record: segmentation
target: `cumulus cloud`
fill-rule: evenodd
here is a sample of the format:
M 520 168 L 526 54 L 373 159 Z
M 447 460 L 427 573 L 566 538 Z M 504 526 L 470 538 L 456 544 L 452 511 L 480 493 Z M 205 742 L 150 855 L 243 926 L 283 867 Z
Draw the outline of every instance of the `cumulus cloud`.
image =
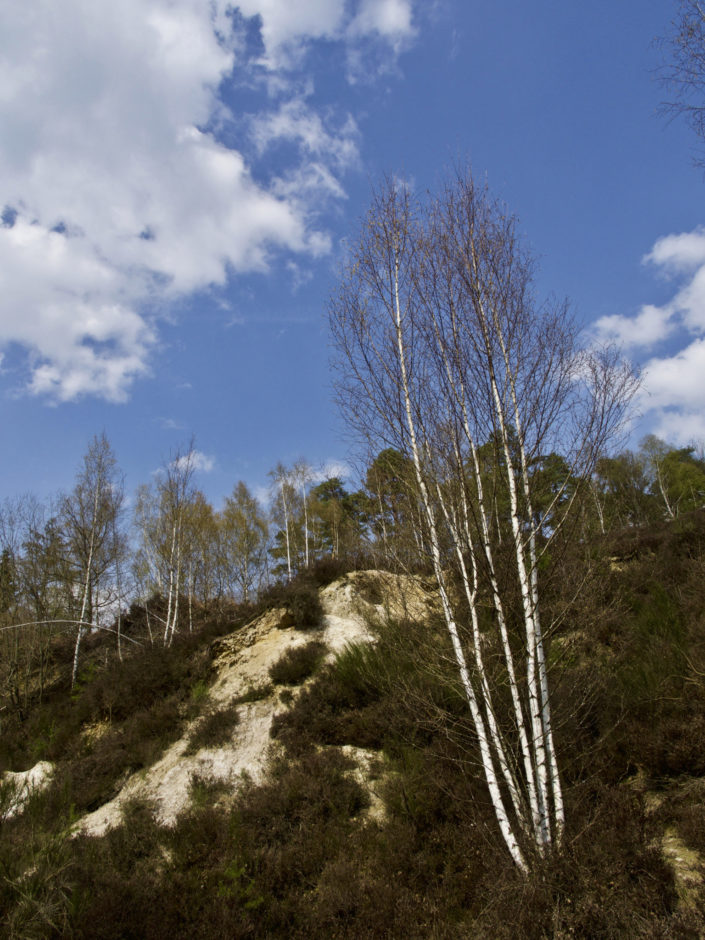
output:
M 264 48 L 262 64 L 274 71 L 290 66 L 302 57 L 311 41 L 316 39 L 339 40 L 344 37 L 352 44 L 372 37 L 386 41 L 395 56 L 417 34 L 413 24 L 412 0 L 359 0 L 347 3 L 343 0 L 241 0 L 237 5 L 244 15 L 249 17 L 260 16 L 262 25 L 261 36 Z
M 83 394 L 98 394 L 115 401 L 124 400 L 127 384 L 146 370 L 145 352 L 154 340 L 153 328 L 134 309 L 121 284 L 118 272 L 90 246 L 86 238 L 72 237 L 49 230 L 46 226 L 19 217 L 12 227 L 0 227 L 0 268 L 3 290 L 0 300 L 0 344 L 21 343 L 30 350 L 31 372 L 30 387 L 33 392 L 46 394 L 57 400 L 68 400 Z
M 261 20 L 261 36 L 264 48 L 263 64 L 274 70 L 289 66 L 303 55 L 307 44 L 316 39 L 337 39 L 344 23 L 345 9 L 345 0 L 240 0 L 238 6 L 245 17 L 259 16 Z
M 660 238 L 655 244 L 644 260 L 652 262 L 662 268 L 666 273 L 680 273 L 695 270 L 705 263 L 705 230 L 701 227 L 690 233 L 673 234 Z
M 263 506 L 268 508 L 271 505 L 272 495 L 271 487 L 256 485 L 252 491 L 257 501 Z
M 687 446 L 700 443 L 705 441 L 705 415 L 702 411 L 694 412 L 672 410 L 654 411 L 654 433 L 660 438 L 676 445 Z
M 650 348 L 666 339 L 681 325 L 695 334 L 705 330 L 705 229 L 699 227 L 694 232 L 668 235 L 658 240 L 650 252 L 642 259 L 645 264 L 651 264 L 663 276 L 681 281 L 680 286 L 670 301 L 662 306 L 644 305 L 636 316 L 613 315 L 600 318 L 594 325 L 593 330 L 597 339 L 603 342 L 616 342 L 628 348 Z
M 205 473 L 211 472 L 215 465 L 215 459 L 211 456 L 205 454 L 199 451 L 194 451 L 192 455 L 192 464 L 195 470 Z
M 673 308 L 681 317 L 686 328 L 695 333 L 699 333 L 705 330 L 705 258 L 701 267 L 693 273 L 691 277 L 676 295 L 673 301 Z
M 213 457 L 194 449 L 185 454 L 180 456 L 172 462 L 172 466 L 179 471 L 193 470 L 205 473 L 211 472 L 215 465 L 215 460 Z
M 672 356 L 654 357 L 645 364 L 643 371 L 644 385 L 642 393 L 642 403 L 650 408 L 663 409 L 669 407 L 690 411 L 702 410 L 705 402 L 705 338 L 698 338 Z
M 705 229 L 699 228 L 692 232 L 669 235 L 658 240 L 643 261 L 654 265 L 658 273 L 674 280 L 674 296 L 663 306 L 644 305 L 635 317 L 618 316 L 604 317 L 595 323 L 594 332 L 599 340 L 617 341 L 635 350 L 642 349 L 648 357 L 642 366 L 642 385 L 638 402 L 640 409 L 655 425 L 655 433 L 671 442 L 683 444 L 698 439 L 705 439 L 705 291 Z M 668 349 L 676 340 L 682 348 Z
M 226 0 L 127 0 L 107 5 L 78 0 L 38 0 L 31 4 L 4 4 L 0 48 L 0 310 L 0 347 L 15 345 L 27 352 L 28 390 L 61 402 L 92 394 L 116 401 L 125 400 L 135 379 L 149 371 L 150 354 L 159 338 L 157 315 L 173 300 L 227 281 L 241 272 L 266 269 L 279 252 L 316 258 L 330 250 L 330 239 L 312 206 L 345 196 L 340 176 L 358 161 L 358 131 L 352 116 L 317 113 L 310 101 L 290 89 L 286 70 L 300 63 L 312 41 L 360 42 L 369 36 L 381 36 L 393 47 L 412 32 L 408 0 L 383 0 L 351 7 L 341 0 L 245 0 L 234 6 Z M 224 105 L 223 90 L 238 81 L 255 81 L 262 71 L 282 79 L 276 99 L 264 98 L 259 115 L 248 124 Z M 274 173 L 258 173 L 256 161 L 280 143 L 287 143 L 294 155 Z M 263 52 L 258 59 L 247 47 L 245 19 L 258 26 Z
M 615 342 L 626 348 L 631 349 L 643 346 L 650 347 L 666 338 L 671 330 L 672 326 L 672 311 L 668 308 L 662 308 L 651 305 L 644 305 L 636 316 L 630 317 L 619 315 L 604 316 L 594 323 L 594 331 L 598 340 L 602 342 Z
M 349 34 L 354 35 L 366 35 L 374 32 L 390 41 L 397 50 L 415 35 L 415 30 L 412 24 L 412 10 L 410 0 L 362 0 L 359 10 L 349 26 Z

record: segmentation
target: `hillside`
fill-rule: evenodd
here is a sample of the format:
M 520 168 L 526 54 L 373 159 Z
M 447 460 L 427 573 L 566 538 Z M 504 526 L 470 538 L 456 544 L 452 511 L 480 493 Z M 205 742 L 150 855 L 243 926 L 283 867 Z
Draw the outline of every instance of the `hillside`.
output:
M 546 605 L 562 612 L 549 646 L 558 749 L 568 808 L 563 850 L 526 879 L 513 868 L 500 842 L 476 758 L 471 726 L 430 583 L 419 577 L 375 571 L 352 572 L 319 587 L 309 580 L 280 593 L 263 611 L 234 611 L 177 638 L 172 647 L 143 650 L 104 670 L 99 642 L 90 651 L 87 669 L 72 697 L 59 687 L 19 725 L 5 721 L 2 740 L 3 783 L 0 852 L 0 899 L 8 937 L 703 937 L 705 853 L 705 585 L 705 513 L 695 513 L 671 523 L 622 533 L 591 548 L 591 566 L 577 596 L 569 557 L 545 591 Z M 20 800 L 21 774 L 35 768 L 34 788 Z

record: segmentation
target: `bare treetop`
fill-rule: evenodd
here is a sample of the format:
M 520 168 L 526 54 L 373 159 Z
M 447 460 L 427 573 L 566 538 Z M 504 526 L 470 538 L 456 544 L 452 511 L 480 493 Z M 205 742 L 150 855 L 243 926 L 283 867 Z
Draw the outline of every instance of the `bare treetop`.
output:
M 668 58 L 660 68 L 660 77 L 668 95 L 660 110 L 667 115 L 683 115 L 697 137 L 701 149 L 705 145 L 705 5 L 698 0 L 679 0 L 677 16 L 672 21 L 670 33 L 658 42 L 668 52 Z M 705 166 L 705 150 L 701 150 L 695 160 L 696 165 Z

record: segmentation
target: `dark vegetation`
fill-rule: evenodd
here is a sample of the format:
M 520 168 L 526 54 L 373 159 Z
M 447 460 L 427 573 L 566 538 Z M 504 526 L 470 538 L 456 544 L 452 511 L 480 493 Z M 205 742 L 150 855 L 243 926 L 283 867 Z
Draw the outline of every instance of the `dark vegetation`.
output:
M 195 753 L 202 748 L 216 748 L 230 741 L 234 731 L 239 722 L 239 713 L 235 702 L 229 706 L 221 707 L 212 707 L 202 717 L 190 734 L 189 741 L 185 754 Z
M 318 641 L 312 641 L 304 645 L 290 648 L 269 668 L 269 676 L 276 685 L 299 685 L 311 676 L 322 659 L 325 652 L 325 644 Z
M 151 763 L 191 716 L 203 715 L 197 734 L 214 741 L 237 732 L 231 708 L 221 718 L 204 711 L 214 639 L 234 624 L 204 622 L 195 633 L 178 636 L 170 648 L 147 649 L 104 671 L 99 646 L 87 653 L 80 683 L 72 696 L 57 688 L 20 723 L 5 726 L 0 744 L 3 766 L 17 770 L 45 757 L 58 763 L 54 784 L 33 797 L 22 817 L 3 822 L 0 837 L 0 903 L 7 936 L 103 938 L 215 937 L 620 938 L 700 937 L 705 923 L 704 899 L 694 890 L 688 906 L 681 905 L 674 876 L 659 847 L 670 826 L 691 849 L 705 854 L 705 512 L 693 512 L 573 548 L 591 555 L 591 577 L 575 600 L 575 558 L 566 551 L 544 593 L 549 613 L 563 615 L 549 645 L 558 745 L 566 792 L 568 826 L 562 852 L 539 865 L 527 881 L 508 861 L 475 758 L 471 724 L 452 668 L 443 624 L 387 623 L 374 646 L 351 645 L 328 665 L 316 640 L 295 648 L 277 666 L 272 682 L 292 684 L 312 675 L 271 731 L 283 750 L 266 784 L 246 784 L 236 796 L 206 781 L 194 781 L 193 804 L 172 830 L 159 826 L 149 805 L 135 803 L 125 811 L 125 824 L 101 838 L 66 838 L 70 822 L 113 795 L 125 773 Z M 370 788 L 382 804 L 384 816 L 371 814 L 371 799 L 345 744 L 377 755 Z M 311 581 L 285 589 L 285 598 L 314 595 Z
M 357 559 L 349 558 L 341 559 L 327 558 L 319 559 L 290 582 L 282 581 L 271 585 L 261 592 L 256 609 L 260 611 L 273 607 L 284 607 L 287 612 L 286 625 L 302 630 L 314 630 L 321 625 L 323 613 L 319 596 L 319 588 L 326 586 L 348 572 L 357 568 L 360 561 L 365 565 L 369 560 L 361 556 Z
M 213 640 L 237 627 L 237 622 L 221 619 L 204 623 L 193 633 L 178 634 L 170 647 L 141 647 L 119 663 L 111 659 L 105 668 L 99 636 L 93 639 L 93 648 L 87 653 L 78 683 L 70 693 L 65 680 L 55 682 L 22 722 L 15 714 L 5 720 L 0 738 L 0 768 L 16 770 L 27 769 L 40 760 L 59 761 L 63 771 L 54 791 L 61 791 L 61 801 L 75 813 L 92 810 L 113 796 L 118 782 L 128 773 L 150 765 L 157 759 L 165 747 L 181 734 L 184 721 L 198 715 L 211 670 Z
M 273 690 L 273 686 L 271 682 L 267 682 L 256 686 L 250 686 L 245 692 L 238 696 L 237 700 L 237 704 L 245 704 L 263 700 L 269 696 Z

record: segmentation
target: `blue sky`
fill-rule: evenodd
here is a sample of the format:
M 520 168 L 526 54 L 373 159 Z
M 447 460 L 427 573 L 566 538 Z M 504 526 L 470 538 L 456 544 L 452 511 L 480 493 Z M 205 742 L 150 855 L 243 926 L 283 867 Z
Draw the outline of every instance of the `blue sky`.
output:
M 202 457 L 198 483 L 217 506 L 239 478 L 261 489 L 273 464 L 303 456 L 315 466 L 340 467 L 349 457 L 344 431 L 331 401 L 325 310 L 344 246 L 368 204 L 370 186 L 384 173 L 397 173 L 421 191 L 436 186 L 450 164 L 467 160 L 515 214 L 540 264 L 539 291 L 568 297 L 591 337 L 620 340 L 645 373 L 636 436 L 651 430 L 677 444 L 705 438 L 705 179 L 691 163 L 695 142 L 681 120 L 668 123 L 655 113 L 664 94 L 654 75 L 663 54 L 653 40 L 667 32 L 677 5 L 649 0 L 592 3 L 377 0 L 123 0 L 107 3 L 0 0 L 0 209 L 0 395 L 3 434 L 0 497 L 32 491 L 43 497 L 70 486 L 91 435 L 106 430 L 132 490 L 193 434 Z

